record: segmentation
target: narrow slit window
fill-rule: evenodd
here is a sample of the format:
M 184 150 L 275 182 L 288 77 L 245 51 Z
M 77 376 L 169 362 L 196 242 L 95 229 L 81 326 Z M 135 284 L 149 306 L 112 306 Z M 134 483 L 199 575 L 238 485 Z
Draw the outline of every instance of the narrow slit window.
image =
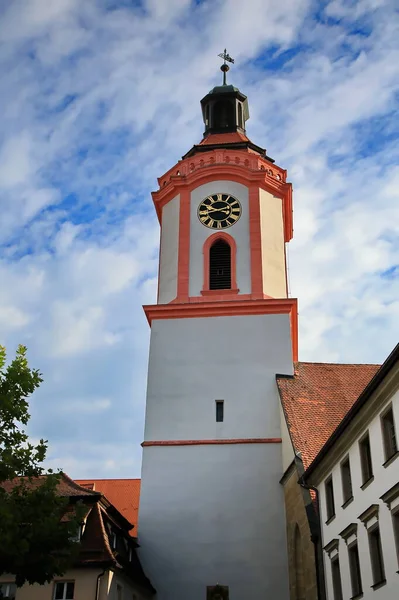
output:
M 357 541 L 348 548 L 349 560 L 350 573 L 352 592 L 352 597 L 362 594 L 362 585 L 360 565 Z
M 333 484 L 332 475 L 325 483 L 326 505 L 327 520 L 328 520 L 335 516 L 335 510 L 334 495 Z
M 363 485 L 369 481 L 372 478 L 373 474 L 372 464 L 370 442 L 369 436 L 368 432 L 359 443 L 361 463 L 362 475 L 363 481 Z
M 373 578 L 373 586 L 377 585 L 385 581 L 385 574 L 384 565 L 381 542 L 380 531 L 378 526 L 376 526 L 368 533 L 371 563 Z
M 344 504 L 353 498 L 352 482 L 351 477 L 350 462 L 348 457 L 341 465 L 342 489 L 343 487 L 343 498 Z
M 209 274 L 209 282 L 211 290 L 226 289 L 231 289 L 231 249 L 229 244 L 223 240 L 218 240 L 210 247 Z
M 342 584 L 341 579 L 340 567 L 339 560 L 338 556 L 331 560 L 332 579 L 334 600 L 343 600 Z
M 224 401 L 222 400 L 217 400 L 216 403 L 216 422 L 223 422 L 224 418 Z
M 384 446 L 385 456 L 386 461 L 390 459 L 398 450 L 394 419 L 392 407 L 384 413 L 381 418 L 382 429 Z
M 399 508 L 397 511 L 392 514 L 392 522 L 394 533 L 395 543 L 397 555 L 398 564 L 399 566 Z

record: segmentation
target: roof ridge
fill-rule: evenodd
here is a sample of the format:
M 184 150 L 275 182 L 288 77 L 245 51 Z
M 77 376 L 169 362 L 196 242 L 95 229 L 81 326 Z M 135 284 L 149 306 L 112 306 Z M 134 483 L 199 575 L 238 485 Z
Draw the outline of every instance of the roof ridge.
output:
M 323 362 L 301 361 L 297 361 L 293 364 L 298 365 L 302 365 L 306 364 L 315 365 L 321 365 L 342 366 L 357 366 L 355 367 L 370 366 L 377 367 L 381 366 L 381 363 L 343 363 Z
M 87 482 L 104 481 L 138 481 L 142 479 L 140 478 L 78 478 L 74 480 L 76 481 L 74 482 L 83 481 Z
M 85 492 L 85 494 L 87 494 L 98 497 L 101 496 L 101 493 L 96 491 L 90 490 L 81 486 L 77 482 L 72 479 L 65 473 L 61 471 L 61 477 L 72 487 L 79 491 Z

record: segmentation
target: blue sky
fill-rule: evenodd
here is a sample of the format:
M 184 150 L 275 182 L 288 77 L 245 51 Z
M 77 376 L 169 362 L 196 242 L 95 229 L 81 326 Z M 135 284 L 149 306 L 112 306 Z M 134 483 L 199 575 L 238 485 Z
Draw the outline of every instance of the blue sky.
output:
M 399 316 L 398 256 L 399 196 L 398 94 L 399 84 L 399 22 L 394 0 L 331 1 L 273 0 L 148 0 L 140 3 L 126 0 L 4 0 L 0 6 L 0 111 L 0 340 L 12 355 L 18 343 L 27 344 L 31 364 L 43 371 L 44 383 L 32 400 L 31 436 L 49 439 L 49 465 L 65 469 L 72 477 L 132 477 L 140 475 L 149 330 L 141 306 L 155 301 L 159 228 L 149 193 L 156 188 L 156 178 L 172 166 L 203 134 L 199 101 L 221 78 L 217 55 L 225 46 L 236 61 L 228 78 L 248 96 L 251 116 L 246 133 L 287 171 L 294 187 L 294 238 L 288 249 L 291 294 L 300 300 L 300 360 L 341 362 L 382 362 L 397 341 Z

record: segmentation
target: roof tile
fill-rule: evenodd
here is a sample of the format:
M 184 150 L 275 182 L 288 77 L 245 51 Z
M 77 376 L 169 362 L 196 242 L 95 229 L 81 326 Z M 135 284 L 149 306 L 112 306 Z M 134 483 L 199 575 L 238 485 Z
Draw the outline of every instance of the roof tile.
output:
M 138 513 L 140 493 L 140 479 L 91 479 L 81 480 L 79 479 L 75 482 L 86 488 L 91 484 L 94 491 L 102 493 L 134 527 L 130 532 L 132 536 L 137 536 Z
M 296 362 L 295 367 L 295 373 L 293 378 L 277 376 L 277 383 L 293 444 L 296 451 L 301 453 L 305 469 L 307 468 L 335 429 L 379 368 L 379 365 L 369 364 L 343 364 Z

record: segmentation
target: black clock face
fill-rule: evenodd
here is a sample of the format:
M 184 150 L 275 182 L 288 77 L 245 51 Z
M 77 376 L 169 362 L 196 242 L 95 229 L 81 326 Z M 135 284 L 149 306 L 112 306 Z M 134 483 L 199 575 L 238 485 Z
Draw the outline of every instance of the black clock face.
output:
M 204 199 L 200 204 L 198 208 L 198 217 L 202 224 L 209 228 L 218 229 L 224 229 L 234 225 L 241 215 L 242 210 L 240 202 L 234 197 L 228 194 L 220 193 L 211 195 Z

